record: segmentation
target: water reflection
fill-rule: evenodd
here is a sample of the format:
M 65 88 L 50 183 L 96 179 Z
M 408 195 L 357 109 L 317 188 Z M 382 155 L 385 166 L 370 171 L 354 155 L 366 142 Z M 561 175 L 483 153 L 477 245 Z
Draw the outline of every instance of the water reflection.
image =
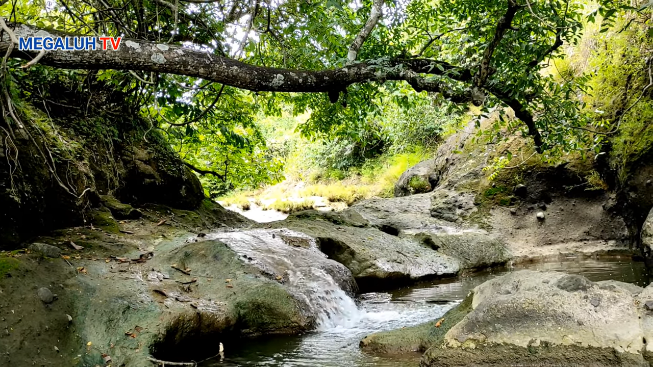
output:
M 209 361 L 199 365 L 205 367 L 230 366 L 279 366 L 302 367 L 306 366 L 343 367 L 363 367 L 418 366 L 419 356 L 415 356 L 411 359 L 399 361 L 369 356 L 359 351 L 358 344 L 363 337 L 374 332 L 410 326 L 437 319 L 466 296 L 474 287 L 490 279 L 508 272 L 523 269 L 564 272 L 583 275 L 593 281 L 616 280 L 636 284 L 643 287 L 648 285 L 650 277 L 642 262 L 634 262 L 629 258 L 611 258 L 609 259 L 567 259 L 563 261 L 518 265 L 507 269 L 494 269 L 452 279 L 430 282 L 400 289 L 392 292 L 361 295 L 358 300 L 361 315 L 357 320 L 321 331 L 293 337 L 272 337 L 253 340 L 240 350 L 225 350 L 226 359 L 222 361 Z

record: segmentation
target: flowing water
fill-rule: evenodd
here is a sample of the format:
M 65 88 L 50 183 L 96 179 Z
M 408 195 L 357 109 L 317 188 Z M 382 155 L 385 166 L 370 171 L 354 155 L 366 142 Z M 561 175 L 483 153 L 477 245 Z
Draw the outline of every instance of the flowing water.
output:
M 358 345 L 360 340 L 370 333 L 415 325 L 440 318 L 443 314 L 461 301 L 471 289 L 485 281 L 510 271 L 525 269 L 549 271 L 560 271 L 583 275 L 593 281 L 612 279 L 644 286 L 649 285 L 649 279 L 643 263 L 634 262 L 629 258 L 592 259 L 578 260 L 570 258 L 564 261 L 537 263 L 517 266 L 509 269 L 495 269 L 444 281 L 425 283 L 387 293 L 371 293 L 358 296 L 355 303 L 350 299 L 344 299 L 339 306 L 340 315 L 333 315 L 314 332 L 294 337 L 273 337 L 251 340 L 238 350 L 226 350 L 224 360 L 212 359 L 199 365 L 203 367 L 234 366 L 278 366 L 301 367 L 305 366 L 344 367 L 373 366 L 377 367 L 400 366 L 418 366 L 419 355 L 407 360 L 390 360 L 366 355 L 359 350 Z

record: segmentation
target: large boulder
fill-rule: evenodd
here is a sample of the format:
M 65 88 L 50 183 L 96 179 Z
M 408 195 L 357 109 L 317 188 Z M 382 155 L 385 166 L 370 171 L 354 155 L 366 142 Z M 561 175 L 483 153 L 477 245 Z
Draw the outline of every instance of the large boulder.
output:
M 508 247 L 500 238 L 480 232 L 459 232 L 457 233 L 441 233 L 437 234 L 427 233 L 419 233 L 415 237 L 434 250 L 459 260 L 463 269 L 481 269 L 487 267 L 501 265 L 506 263 L 512 259 L 512 255 Z
M 459 163 L 463 163 L 462 166 L 466 166 L 465 161 L 469 161 L 468 157 L 462 153 L 465 147 L 476 128 L 476 123 L 473 119 L 466 126 L 456 133 L 451 135 L 439 146 L 434 158 L 423 161 L 405 171 L 400 177 L 395 185 L 394 194 L 398 197 L 430 192 L 445 181 L 450 175 L 452 168 L 456 168 Z M 471 170 L 465 167 L 465 176 Z
M 397 285 L 430 278 L 452 276 L 458 273 L 460 269 L 460 264 L 458 260 L 427 247 L 412 238 L 405 238 L 389 234 L 374 228 L 362 228 L 335 224 L 330 221 L 317 218 L 310 220 L 299 219 L 292 217 L 285 221 L 268 225 L 280 228 L 288 228 L 305 234 L 315 239 L 320 250 L 330 258 L 344 264 L 353 274 L 361 290 L 387 289 Z
M 645 360 L 649 354 L 647 341 L 653 337 L 653 314 L 646 307 L 646 302 L 653 293 L 653 287 L 642 290 L 620 282 L 592 282 L 582 276 L 553 272 L 525 271 L 507 274 L 489 281 L 474 289 L 469 312 L 463 319 L 448 330 L 442 339 L 435 342 L 422 359 L 422 366 L 502 365 L 509 364 L 570 364 L 608 366 L 649 365 Z
M 65 259 L 45 259 L 37 251 L 16 258 L 0 256 L 0 308 L 4 325 L 0 339 L 5 350 L 0 354 L 0 366 L 46 365 L 58 360 L 57 365 L 108 365 L 141 366 L 151 365 L 147 357 L 178 361 L 200 360 L 217 354 L 219 343 L 223 343 L 226 350 L 235 350 L 245 337 L 266 334 L 296 334 L 308 331 L 342 312 L 338 306 L 349 305 L 355 309 L 354 302 L 345 292 L 356 292 L 356 284 L 348 270 L 318 251 L 313 240 L 295 232 L 258 230 L 198 236 L 176 230 L 165 231 L 161 237 L 108 235 L 91 229 L 79 228 L 80 234 L 66 232 L 64 236 L 84 245 L 84 250 L 62 250 L 81 255 Z M 149 224 L 150 231 L 163 229 L 154 222 Z
M 395 184 L 394 193 L 395 197 L 407 196 L 422 193 L 430 192 L 437 185 L 439 177 L 436 172 L 435 159 L 423 161 L 410 168 L 403 173 Z

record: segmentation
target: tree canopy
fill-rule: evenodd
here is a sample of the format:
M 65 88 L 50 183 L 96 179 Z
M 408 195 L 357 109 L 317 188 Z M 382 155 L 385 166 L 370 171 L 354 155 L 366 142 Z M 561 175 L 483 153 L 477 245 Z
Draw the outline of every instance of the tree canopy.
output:
M 293 104 L 296 113 L 311 110 L 311 119 L 300 127 L 306 135 L 329 133 L 339 124 L 362 119 L 383 109 L 379 94 L 391 95 L 401 105 L 415 99 L 405 98 L 407 88 L 441 98 L 443 108 L 457 108 L 472 103 L 486 110 L 495 106 L 511 107 L 520 123 L 509 127 L 530 136 L 538 152 L 571 148 L 594 136 L 574 134 L 583 131 L 609 131 L 614 121 L 598 126 L 581 113 L 582 101 L 576 96 L 587 88 L 587 80 L 581 77 L 562 81 L 543 71 L 552 59 L 561 55 L 563 45 L 578 42 L 584 23 L 600 21 L 604 30 L 626 12 L 634 13 L 646 6 L 632 7 L 630 2 L 603 0 L 594 3 L 571 0 L 402 0 L 322 1 L 300 0 L 57 0 L 46 3 L 24 0 L 4 0 L 1 9 L 0 53 L 4 54 L 3 76 L 22 67 L 48 66 L 63 69 L 92 70 L 93 77 L 128 91 L 156 127 L 166 127 L 168 133 L 188 143 L 211 138 L 256 155 L 251 141 L 261 140 L 251 120 L 256 112 L 278 113 L 282 104 Z M 119 51 L 63 51 L 27 52 L 18 50 L 16 38 L 38 35 L 123 36 Z M 3 100 L 3 112 L 10 124 L 20 124 L 13 115 L 10 97 Z M 189 163 L 197 172 L 221 177 L 228 171 L 204 170 Z M 186 160 L 202 163 L 196 156 Z

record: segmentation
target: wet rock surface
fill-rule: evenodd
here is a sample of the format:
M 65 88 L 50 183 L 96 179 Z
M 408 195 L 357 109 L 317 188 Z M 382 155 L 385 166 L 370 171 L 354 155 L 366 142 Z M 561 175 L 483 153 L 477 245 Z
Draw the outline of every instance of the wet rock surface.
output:
M 362 290 L 381 289 L 387 289 L 400 284 L 404 284 L 427 278 L 452 276 L 458 273 L 460 269 L 460 262 L 456 259 L 423 246 L 417 241 L 410 238 L 404 238 L 385 233 L 376 228 L 362 228 L 339 225 L 323 220 L 312 220 L 290 219 L 275 225 L 303 233 L 315 239 L 320 250 L 330 258 L 346 266 L 351 272 Z

